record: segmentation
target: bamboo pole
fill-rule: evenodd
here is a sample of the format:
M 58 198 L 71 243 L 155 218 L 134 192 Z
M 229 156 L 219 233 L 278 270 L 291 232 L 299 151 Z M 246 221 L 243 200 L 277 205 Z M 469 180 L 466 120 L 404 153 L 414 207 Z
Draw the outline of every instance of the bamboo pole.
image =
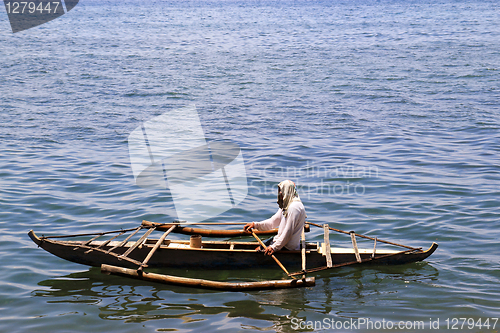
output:
M 122 276 L 149 281 L 160 283 L 177 285 L 209 289 L 213 289 L 231 291 L 250 290 L 271 289 L 288 288 L 314 286 L 315 284 L 315 278 L 311 277 L 304 279 L 278 280 L 251 282 L 223 282 L 200 279 L 187 278 L 146 272 L 137 272 L 137 270 L 103 264 L 101 267 L 101 272 L 105 274 L 110 274 Z
M 170 224 L 174 224 L 179 226 L 182 225 L 244 225 L 248 223 L 249 222 L 195 222 L 179 221 L 175 221 L 171 223 L 159 223 L 143 220 L 143 223 L 147 223 L 162 224 L 166 225 Z
M 142 226 L 147 228 L 156 227 L 156 230 L 168 230 L 172 226 L 177 226 L 177 228 L 172 232 L 190 235 L 197 234 L 201 235 L 205 237 L 231 237 L 246 236 L 250 236 L 251 234 L 241 229 L 234 230 L 227 230 L 205 229 L 189 227 L 181 226 L 176 223 L 164 223 L 166 224 L 152 222 L 143 220 Z M 278 230 L 277 228 L 266 231 L 256 231 L 256 234 L 261 235 L 273 235 L 277 234 Z
M 103 235 L 114 233 L 122 232 L 126 232 L 131 231 L 137 229 L 135 228 L 131 228 L 129 229 L 122 229 L 113 231 L 96 233 L 86 233 L 78 234 L 66 235 L 48 236 L 44 236 L 40 237 L 41 240 L 57 238 L 67 238 L 84 236 Z

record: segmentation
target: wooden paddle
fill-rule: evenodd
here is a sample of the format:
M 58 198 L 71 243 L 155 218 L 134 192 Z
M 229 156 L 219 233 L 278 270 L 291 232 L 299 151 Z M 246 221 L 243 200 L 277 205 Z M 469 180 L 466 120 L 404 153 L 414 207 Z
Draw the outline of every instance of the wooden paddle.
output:
M 271 255 L 271 256 L 282 269 L 287 275 L 288 276 L 290 276 L 295 279 L 297 278 L 293 276 L 289 274 L 289 273 L 287 270 L 279 260 L 274 255 Z M 250 230 L 252 234 L 263 248 L 264 250 L 264 252 L 267 248 L 265 244 L 262 241 L 255 233 L 252 228 Z

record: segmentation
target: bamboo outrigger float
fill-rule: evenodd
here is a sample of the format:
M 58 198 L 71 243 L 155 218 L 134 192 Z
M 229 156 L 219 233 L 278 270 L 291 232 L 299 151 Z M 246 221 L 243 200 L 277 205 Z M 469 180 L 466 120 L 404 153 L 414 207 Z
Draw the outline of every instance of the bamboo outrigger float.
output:
M 315 282 L 314 277 L 306 278 L 306 274 L 351 265 L 399 265 L 424 260 L 434 252 L 439 245 L 433 243 L 429 249 L 424 251 L 420 248 L 416 248 L 332 228 L 327 225 L 305 222 L 310 225 L 324 229 L 324 243 L 304 243 L 304 237 L 302 249 L 298 251 L 277 251 L 275 257 L 264 256 L 261 252 L 255 250 L 260 241 L 258 235 L 268 235 L 277 233 L 277 229 L 267 232 L 255 232 L 254 236 L 259 241 L 201 241 L 199 236 L 226 238 L 253 235 L 239 230 L 215 230 L 185 227 L 178 223 L 165 224 L 143 221 L 142 225 L 136 228 L 91 234 L 39 237 L 31 230 L 28 235 L 38 246 L 59 257 L 79 264 L 100 267 L 103 273 L 119 275 L 156 282 L 214 289 L 235 290 L 285 288 L 313 286 Z M 144 268 L 191 268 L 214 269 L 276 268 L 278 263 L 290 279 L 274 281 L 246 282 L 223 282 L 194 279 L 144 272 Z M 330 230 L 351 235 L 352 248 L 332 247 L 329 240 Z M 191 234 L 191 241 L 170 240 L 165 238 L 172 232 Z M 373 249 L 361 249 L 357 247 L 356 236 L 374 241 Z M 404 250 L 377 249 L 377 242 L 405 248 Z M 149 239 L 150 234 L 155 231 L 163 231 L 163 235 L 157 239 Z M 64 238 L 79 238 L 91 236 L 90 240 L 68 240 Z M 104 236 L 112 236 L 106 240 L 97 240 Z M 286 268 L 298 270 L 290 274 Z M 132 242 L 134 236 L 140 238 Z M 140 231 L 145 232 L 139 237 Z
M 111 274 L 139 279 L 149 281 L 167 284 L 187 286 L 200 288 L 232 291 L 251 290 L 276 289 L 300 287 L 313 286 L 315 285 L 315 277 L 300 279 L 264 281 L 252 282 L 223 282 L 200 279 L 196 279 L 152 273 L 141 272 L 137 270 L 103 264 L 101 267 L 101 272 L 105 274 Z

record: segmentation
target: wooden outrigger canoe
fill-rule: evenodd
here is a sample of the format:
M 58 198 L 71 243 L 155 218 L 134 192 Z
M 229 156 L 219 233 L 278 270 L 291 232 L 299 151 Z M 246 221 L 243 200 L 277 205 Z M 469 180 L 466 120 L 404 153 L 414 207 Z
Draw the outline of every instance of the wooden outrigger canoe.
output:
M 311 223 L 307 224 L 325 228 L 325 243 L 304 243 L 302 251 L 279 251 L 275 253 L 280 262 L 280 266 L 298 270 L 288 276 L 303 275 L 303 279 L 273 281 L 236 283 L 230 283 L 175 277 L 143 272 L 144 267 L 160 268 L 239 269 L 277 267 L 275 260 L 254 249 L 260 244 L 253 241 L 202 241 L 200 246 L 194 246 L 190 241 L 168 240 L 165 238 L 171 231 L 191 234 L 220 237 L 249 236 L 240 230 L 214 230 L 182 227 L 178 224 L 162 224 L 144 221 L 139 228 L 91 234 L 39 237 L 31 230 L 28 235 L 39 247 L 61 258 L 81 264 L 100 267 L 104 273 L 121 275 L 166 283 L 196 286 L 206 288 L 230 290 L 295 287 L 314 285 L 314 277 L 305 279 L 305 274 L 349 265 L 394 265 L 410 263 L 425 260 L 439 247 L 435 242 L 426 250 L 393 243 L 361 235 Z M 353 248 L 331 247 L 328 234 L 330 230 L 340 231 L 351 235 Z M 373 249 L 362 249 L 357 247 L 356 236 L 375 240 Z M 405 250 L 376 249 L 377 241 L 403 247 Z M 165 231 L 160 239 L 150 239 L 149 236 L 153 230 Z M 68 240 L 64 238 L 94 236 L 89 240 Z M 130 239 L 142 230 L 147 230 L 136 242 Z M 113 236 L 106 240 L 96 240 L 103 236 Z M 132 233 L 123 240 L 117 240 L 129 232 Z M 272 230 L 271 234 L 278 230 Z
M 271 258 L 254 250 L 259 244 L 255 242 L 227 241 L 202 241 L 202 248 L 192 248 L 189 241 L 165 240 L 148 263 L 148 267 L 162 268 L 166 267 L 183 268 L 226 269 L 237 269 L 270 267 L 275 268 L 276 264 Z M 157 239 L 147 239 L 124 258 L 120 256 L 133 247 L 136 242 L 128 242 L 108 252 L 120 243 L 116 240 L 104 245 L 105 241 L 93 241 L 89 243 L 85 241 L 67 241 L 57 240 L 46 237 L 39 237 L 31 230 L 28 235 L 41 248 L 63 259 L 85 265 L 99 267 L 104 264 L 133 268 L 140 266 L 142 262 L 156 243 Z M 418 249 L 405 251 L 389 250 L 377 250 L 373 259 L 372 257 L 373 249 L 359 249 L 360 258 L 365 261 L 360 264 L 395 265 L 410 263 L 424 260 L 435 251 L 438 245 L 434 242 L 429 249 L 424 251 Z M 323 246 L 316 243 L 307 243 L 306 252 L 307 267 L 318 267 L 325 266 L 325 259 Z M 333 265 L 340 265 L 356 261 L 354 249 L 332 247 L 330 251 Z M 279 251 L 275 254 L 285 266 L 291 269 L 300 269 L 301 259 L 301 251 Z

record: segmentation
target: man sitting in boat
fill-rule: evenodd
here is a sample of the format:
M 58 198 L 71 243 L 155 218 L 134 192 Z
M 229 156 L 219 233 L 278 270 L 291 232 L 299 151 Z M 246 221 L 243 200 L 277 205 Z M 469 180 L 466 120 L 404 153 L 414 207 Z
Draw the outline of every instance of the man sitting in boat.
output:
M 305 209 L 297 193 L 295 184 L 289 180 L 285 180 L 278 184 L 278 200 L 279 210 L 270 218 L 260 222 L 255 222 L 247 223 L 243 228 L 247 232 L 254 228 L 260 231 L 270 230 L 278 227 L 278 234 L 266 242 L 267 249 L 265 251 L 265 255 L 271 255 L 275 252 L 282 249 L 293 250 L 300 250 L 300 237 L 305 224 L 306 216 Z M 260 246 L 255 250 L 263 250 Z

